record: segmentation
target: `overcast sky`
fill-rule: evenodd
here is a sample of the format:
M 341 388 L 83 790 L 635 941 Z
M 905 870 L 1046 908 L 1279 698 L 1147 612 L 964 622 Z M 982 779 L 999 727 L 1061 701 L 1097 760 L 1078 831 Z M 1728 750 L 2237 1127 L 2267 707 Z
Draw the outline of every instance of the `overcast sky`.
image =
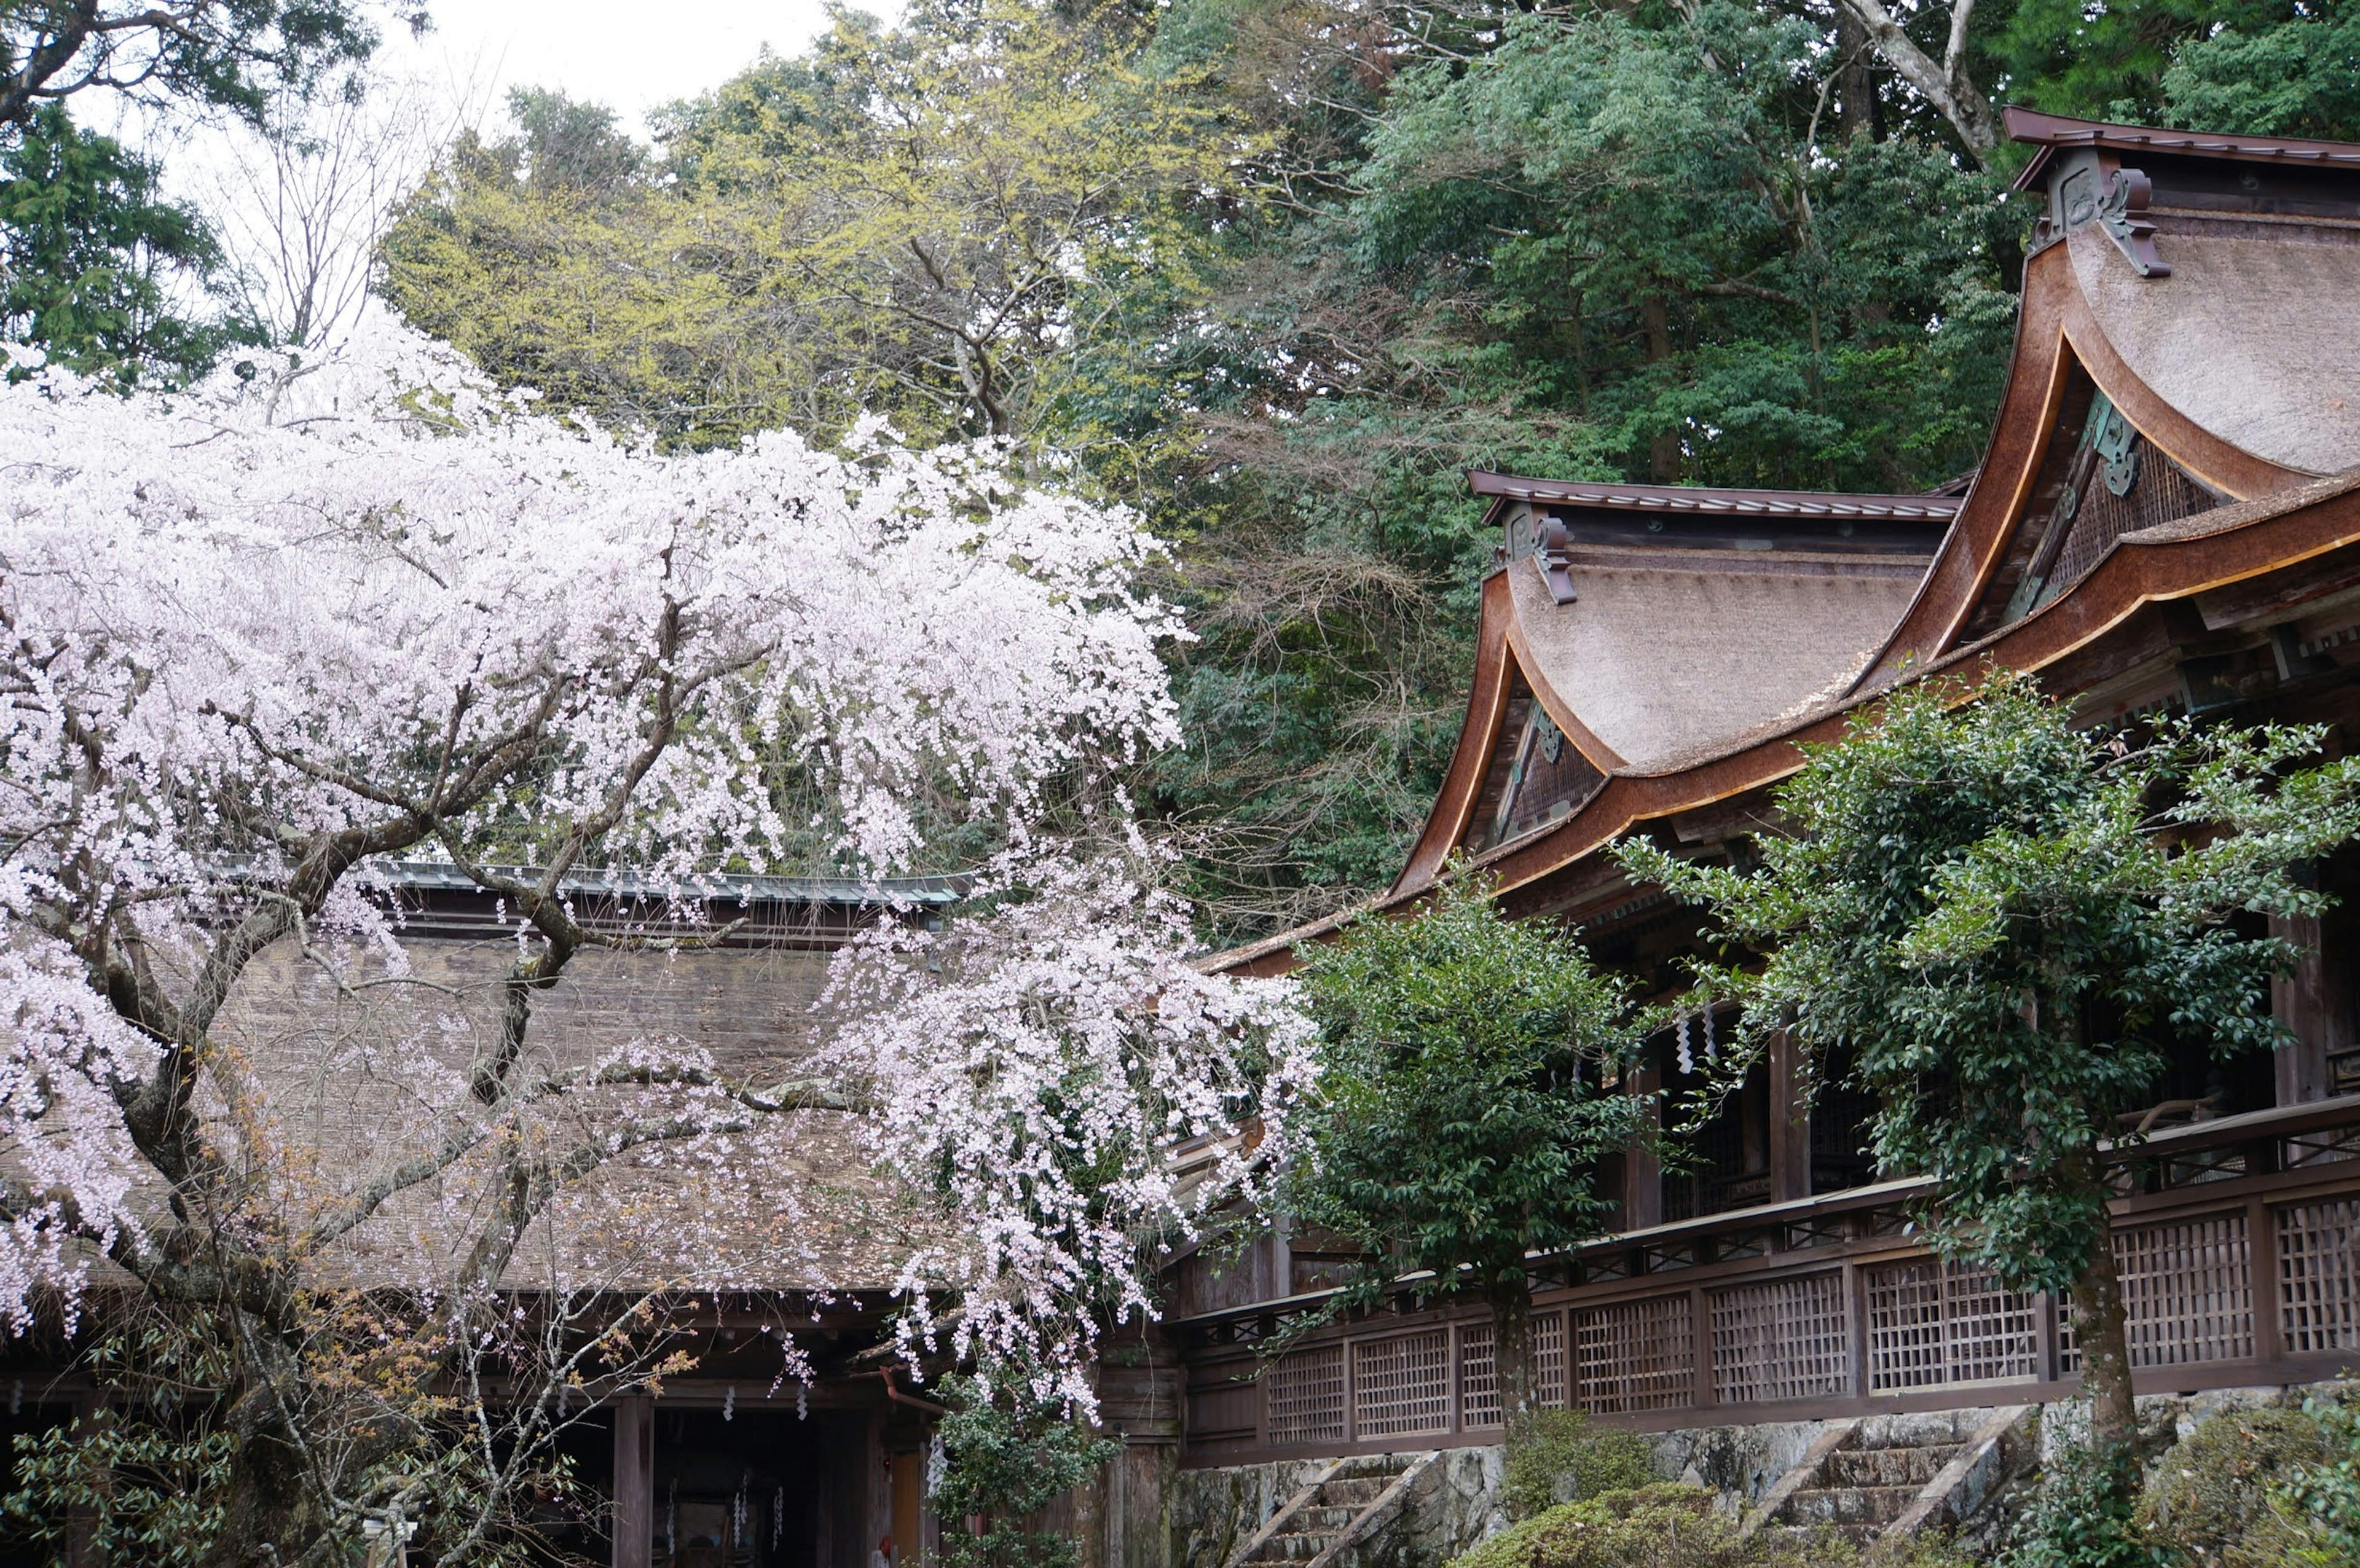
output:
M 765 44 L 781 55 L 794 53 L 826 26 L 823 0 L 428 0 L 434 29 L 415 45 L 401 29 L 391 29 L 381 62 L 397 75 L 418 70 L 434 80 L 474 84 L 485 103 L 497 104 L 510 85 L 557 86 L 572 96 L 610 103 L 635 131 L 649 110 L 717 84 L 752 61 Z M 871 0 L 859 7 L 890 16 L 898 6 Z

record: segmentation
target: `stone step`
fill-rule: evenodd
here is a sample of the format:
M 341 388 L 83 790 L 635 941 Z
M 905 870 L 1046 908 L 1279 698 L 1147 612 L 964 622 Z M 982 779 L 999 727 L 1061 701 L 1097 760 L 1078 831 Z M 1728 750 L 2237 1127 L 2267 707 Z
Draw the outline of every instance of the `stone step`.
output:
M 1286 1531 L 1272 1537 L 1262 1543 L 1247 1561 L 1249 1564 L 1275 1564 L 1305 1563 L 1317 1556 L 1334 1537 L 1328 1532 L 1302 1532 Z
M 1802 1488 L 1790 1495 L 1777 1518 L 1781 1523 L 1883 1526 L 1902 1515 L 1922 1488 L 1916 1486 L 1875 1486 Z
M 1288 1522 L 1288 1529 L 1306 1532 L 1339 1531 L 1349 1525 L 1362 1510 L 1363 1505 L 1328 1505 L 1322 1503 L 1306 1506 L 1296 1512 Z
M 1815 1479 L 1830 1487 L 1923 1486 L 1931 1481 L 1949 1462 L 1965 1449 L 1962 1443 L 1943 1443 L 1920 1446 L 1841 1449 L 1828 1456 Z
M 1394 1476 L 1386 1475 L 1330 1479 L 1323 1484 L 1317 1501 L 1321 1506 L 1359 1508 L 1375 1501 L 1393 1483 Z
M 1972 1409 L 1958 1410 L 1880 1414 L 1863 1419 L 1848 1447 L 1858 1450 L 1870 1450 L 1965 1443 L 1993 1413 L 1989 1410 Z

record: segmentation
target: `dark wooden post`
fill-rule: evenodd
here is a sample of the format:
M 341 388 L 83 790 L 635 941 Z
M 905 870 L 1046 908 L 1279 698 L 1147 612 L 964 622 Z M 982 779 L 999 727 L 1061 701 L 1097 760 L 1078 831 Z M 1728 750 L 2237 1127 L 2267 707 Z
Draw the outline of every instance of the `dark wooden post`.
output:
M 614 1506 L 611 1563 L 614 1568 L 651 1568 L 654 1503 L 651 1399 L 642 1393 L 621 1396 L 614 1404 Z
M 1800 1064 L 1790 1030 L 1782 1028 L 1770 1036 L 1768 1055 L 1770 1202 L 1776 1203 L 1795 1201 L 1811 1196 L 1810 1133 L 1808 1108 L 1802 1098 Z
M 2326 1055 L 2334 1044 L 2328 1037 L 2340 1022 L 2330 993 L 2333 981 L 2323 960 L 2322 921 L 2314 917 L 2289 919 L 2273 917 L 2269 922 L 2270 934 L 2295 946 L 2301 953 L 2291 975 L 2272 981 L 2272 1012 L 2296 1039 L 2276 1053 L 2277 1102 L 2283 1106 L 2323 1099 L 2329 1093 Z

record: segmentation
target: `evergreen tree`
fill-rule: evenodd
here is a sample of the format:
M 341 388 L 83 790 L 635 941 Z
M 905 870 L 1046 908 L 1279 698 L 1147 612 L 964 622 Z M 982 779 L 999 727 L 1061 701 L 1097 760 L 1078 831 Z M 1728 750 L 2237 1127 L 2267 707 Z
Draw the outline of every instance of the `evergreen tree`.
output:
M 158 167 L 111 138 L 75 126 L 62 104 L 40 106 L 14 139 L 0 140 L 0 329 L 9 341 L 36 346 L 79 373 L 109 376 L 126 384 L 147 377 L 176 382 L 206 369 L 224 345 L 257 341 L 258 332 L 228 313 L 219 289 L 223 263 L 218 245 L 197 212 L 159 194 Z M 210 314 L 191 309 L 210 299 Z
M 2174 1040 L 2198 1041 L 2223 1059 L 2284 1042 L 2267 1007 L 2268 980 L 2294 957 L 2287 942 L 2253 935 L 2240 917 L 2316 915 L 2328 900 L 2303 879 L 2301 866 L 2360 833 L 2360 758 L 2301 768 L 2324 737 L 2318 728 L 2205 729 L 2171 722 L 2146 738 L 2084 735 L 2026 679 L 2005 677 L 1962 705 L 1963 691 L 1938 685 L 1904 689 L 1809 761 L 1775 796 L 1785 831 L 1761 839 L 1758 870 L 1701 865 L 1635 840 L 1618 851 L 1626 869 L 1710 910 L 1726 942 L 1763 962 L 1699 967 L 1706 993 L 1745 1004 L 1745 1045 L 1722 1064 L 1735 1083 L 1781 1020 L 1819 1062 L 1849 1057 L 1857 1085 L 1877 1098 L 1873 1146 L 1884 1171 L 1934 1179 L 1923 1218 L 1939 1249 L 1988 1267 L 2008 1290 L 2068 1293 L 2100 1449 L 2118 1448 L 2135 1434 L 2124 1308 L 2111 1245 L 2105 1146 L 2121 1144 L 2120 1116 L 2147 1104 Z

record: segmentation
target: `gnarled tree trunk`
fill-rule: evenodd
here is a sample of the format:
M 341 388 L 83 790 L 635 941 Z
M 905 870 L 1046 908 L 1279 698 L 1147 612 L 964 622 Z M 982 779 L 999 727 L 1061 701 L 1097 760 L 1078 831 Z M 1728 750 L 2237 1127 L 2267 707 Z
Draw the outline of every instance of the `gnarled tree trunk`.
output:
M 1535 1408 L 1537 1402 L 1533 1354 L 1529 1284 L 1520 1279 L 1494 1283 L 1489 1293 L 1494 1329 L 1495 1372 L 1502 1422 L 1513 1430 L 1518 1419 Z

